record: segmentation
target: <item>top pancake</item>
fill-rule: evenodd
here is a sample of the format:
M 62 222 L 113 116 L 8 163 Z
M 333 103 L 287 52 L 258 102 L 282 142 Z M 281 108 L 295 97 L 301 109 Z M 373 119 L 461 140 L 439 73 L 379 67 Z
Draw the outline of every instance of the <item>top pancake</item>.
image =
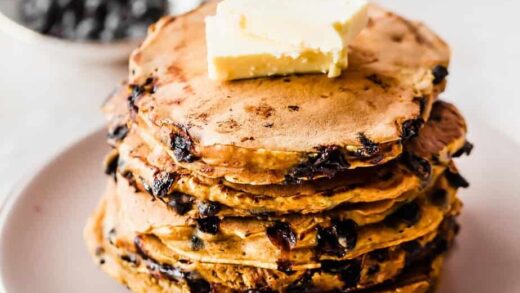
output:
M 350 168 L 379 164 L 396 157 L 401 153 L 400 142 L 421 127 L 416 121 L 427 120 L 433 101 L 445 85 L 443 69 L 448 66 L 450 52 L 446 44 L 422 24 L 411 22 L 375 6 L 370 7 L 370 23 L 353 43 L 350 49 L 350 66 L 339 78 L 331 79 L 323 75 L 303 75 L 273 78 L 261 78 L 221 83 L 210 80 L 207 75 L 204 18 L 214 13 L 216 3 L 212 2 L 189 14 L 178 18 L 166 17 L 151 28 L 149 35 L 143 44 L 131 57 L 129 82 L 132 86 L 131 107 L 140 126 L 147 129 L 162 143 L 173 148 L 177 147 L 177 160 L 188 162 L 197 159 L 211 166 L 228 166 L 258 170 L 287 170 L 301 163 L 321 147 L 335 146 L 341 150 Z M 378 152 L 366 152 L 367 141 L 380 145 Z M 174 139 L 182 136 L 181 146 Z

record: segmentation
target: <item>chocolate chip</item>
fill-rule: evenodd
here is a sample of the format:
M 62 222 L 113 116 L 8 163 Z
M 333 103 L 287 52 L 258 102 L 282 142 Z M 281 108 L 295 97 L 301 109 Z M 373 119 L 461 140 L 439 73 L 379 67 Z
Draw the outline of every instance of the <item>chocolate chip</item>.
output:
M 362 145 L 363 147 L 362 149 L 358 149 L 356 153 L 357 156 L 362 157 L 371 157 L 380 152 L 380 150 L 379 145 L 371 140 L 363 133 L 359 133 L 358 135 L 358 139 Z
M 420 253 L 422 248 L 421 244 L 416 240 L 412 240 L 401 244 L 401 248 L 407 253 L 412 255 L 416 255 Z
M 460 188 L 460 187 L 464 188 L 468 188 L 470 185 L 468 181 L 461 175 L 459 173 L 453 172 L 448 169 L 447 169 L 444 174 L 450 184 L 451 185 L 456 188 Z
M 294 273 L 294 272 L 292 269 L 292 262 L 288 260 L 278 260 L 277 263 L 277 269 L 282 272 L 283 272 L 288 275 L 290 275 Z
M 336 274 L 340 272 L 344 269 L 345 265 L 345 261 L 327 260 L 322 260 L 320 263 L 321 269 L 324 273 L 325 272 L 333 274 Z
M 219 203 L 210 201 L 206 201 L 199 204 L 198 208 L 199 212 L 203 217 L 214 216 L 218 214 L 221 209 L 221 205 Z
M 349 169 L 350 164 L 346 160 L 339 146 L 330 146 L 328 147 L 320 147 L 317 149 L 318 153 L 311 155 L 306 161 L 291 169 L 285 178 L 287 183 L 300 183 L 302 178 L 309 180 L 318 175 L 322 175 L 332 179 L 338 172 Z
M 290 111 L 294 112 L 299 111 L 300 107 L 296 105 L 289 105 L 288 107 Z
M 186 281 L 190 290 L 190 292 L 204 293 L 208 293 L 213 292 L 211 286 L 211 284 L 205 280 L 201 278 L 192 278 L 188 277 Z
M 174 281 L 179 281 L 184 279 L 186 275 L 187 274 L 180 269 L 181 268 L 176 268 L 170 265 L 166 264 L 161 264 L 154 261 L 153 263 L 149 263 L 147 267 L 159 273 L 160 276 L 169 280 Z
M 196 236 L 193 236 L 191 239 L 191 246 L 194 251 L 196 251 L 200 250 L 204 248 L 204 243 L 202 239 Z
M 141 95 L 145 92 L 144 87 L 141 86 L 137 84 L 130 84 L 129 86 L 131 90 L 131 92 L 130 99 L 131 99 L 133 103 L 135 103 Z
M 442 235 L 437 235 L 433 241 L 427 244 L 427 249 L 433 256 L 437 256 L 447 251 L 449 247 L 449 243 L 448 242 Z
M 156 278 L 164 278 L 173 281 L 180 281 L 186 278 L 187 274 L 179 268 L 172 267 L 171 265 L 166 264 L 162 264 L 158 262 L 152 258 L 145 252 L 143 242 L 142 236 L 136 236 L 134 239 L 134 246 L 137 253 L 146 263 L 146 266 L 152 276 Z
M 151 187 L 152 193 L 155 197 L 159 197 L 160 198 L 165 197 L 169 193 L 171 188 L 175 182 L 177 178 L 176 174 L 167 172 L 168 173 L 163 173 L 156 175 L 156 176 Z
M 156 89 L 154 84 L 155 82 L 154 78 L 149 77 L 145 80 L 144 84 L 140 85 L 136 84 L 133 84 L 129 85 L 129 86 L 131 90 L 131 94 L 128 98 L 127 100 L 129 109 L 132 115 L 138 112 L 138 108 L 136 104 L 143 94 L 147 94 L 145 93 L 151 94 L 155 93 Z
M 414 155 L 408 152 L 404 152 L 401 157 L 402 162 L 404 163 L 406 167 L 422 180 L 426 181 L 430 179 L 432 170 L 431 165 L 428 160 L 422 158 Z
M 344 288 L 347 289 L 351 289 L 357 287 L 361 277 L 361 272 L 362 266 L 361 261 L 357 260 L 353 260 L 348 262 L 347 262 L 344 267 L 344 268 L 340 274 L 340 277 L 345 284 L 344 283 Z
M 119 154 L 115 153 L 115 154 L 108 157 L 106 163 L 105 170 L 104 170 L 106 175 L 109 175 L 114 177 L 114 181 L 116 177 L 117 166 L 118 167 L 119 158 Z
M 405 261 L 407 267 L 408 266 L 417 260 L 420 256 L 423 248 L 421 244 L 416 240 L 412 240 L 401 244 L 400 246 L 406 253 L 406 257 Z
M 348 250 L 353 250 L 357 243 L 357 227 L 358 227 L 357 223 L 350 219 L 343 221 L 333 220 L 332 227 L 335 231 L 338 238 L 340 244 Z
M 415 202 L 410 202 L 400 207 L 394 214 L 396 216 L 401 220 L 405 222 L 410 226 L 416 224 L 419 220 L 421 216 L 421 209 L 419 205 Z
M 172 134 L 170 138 L 171 142 L 170 141 L 170 146 L 174 153 L 174 155 L 177 161 L 186 163 L 190 163 L 198 159 L 198 158 L 191 153 L 192 149 L 192 142 L 190 139 L 177 134 Z
M 326 228 L 320 227 L 322 226 L 317 226 L 317 232 L 316 236 L 317 246 L 317 252 L 320 254 L 330 255 L 338 257 L 343 257 L 346 253 L 345 248 L 339 243 L 338 236 L 336 232 L 332 227 Z
M 108 139 L 114 142 L 119 142 L 123 140 L 127 135 L 129 131 L 129 130 L 126 124 L 122 124 L 124 125 L 118 125 L 115 127 L 109 130 L 107 137 Z
M 431 193 L 430 198 L 432 202 L 433 203 L 438 206 L 443 206 L 446 204 L 447 200 L 447 196 L 448 194 L 446 190 L 442 189 L 438 189 L 434 191 Z
M 150 93 L 155 93 L 155 87 L 151 87 L 149 86 L 154 85 L 155 79 L 152 77 L 148 77 L 145 81 L 144 85 L 145 89 L 146 90 Z
M 130 97 L 127 99 L 127 103 L 129 111 L 131 115 L 136 115 L 137 112 L 138 114 L 138 108 L 135 104 L 132 98 Z
M 404 121 L 402 125 L 401 136 L 402 141 L 404 142 L 408 141 L 418 135 L 420 130 L 424 124 L 424 120 L 422 118 L 418 118 L 416 119 L 412 119 Z
M 196 220 L 198 229 L 203 232 L 206 233 L 210 234 L 215 235 L 218 233 L 220 224 L 220 220 L 218 217 L 212 216 Z
M 394 212 L 390 215 L 385 218 L 385 222 L 391 226 L 396 226 L 403 221 L 407 226 L 412 226 L 418 222 L 421 216 L 421 210 L 419 205 L 415 202 L 410 202 L 400 207 Z
M 167 205 L 172 208 L 180 215 L 184 215 L 189 212 L 192 208 L 194 199 L 192 196 L 179 192 L 175 192 L 169 195 L 168 196 L 169 199 Z
M 474 145 L 468 141 L 466 141 L 463 147 L 454 154 L 453 157 L 456 158 L 460 157 L 465 154 L 469 156 L 471 153 L 474 147 Z
M 374 275 L 380 271 L 380 265 L 378 264 L 374 264 L 370 266 L 367 271 L 367 275 L 372 276 Z
M 445 66 L 441 65 L 437 65 L 434 69 L 433 67 L 432 73 L 434 77 L 433 84 L 436 85 L 442 83 L 449 74 L 449 72 L 447 68 Z
M 122 260 L 131 264 L 134 266 L 137 266 L 138 264 L 138 260 L 136 256 L 134 255 L 122 255 L 121 257 L 120 255 L 121 260 Z
M 277 221 L 271 226 L 266 228 L 266 233 L 271 243 L 280 249 L 284 251 L 288 251 L 292 249 L 296 243 L 297 239 L 296 238 L 296 234 L 292 228 L 289 223 Z
M 368 256 L 369 258 L 379 262 L 383 262 L 389 259 L 389 250 L 386 248 L 381 249 L 375 250 L 369 253 Z

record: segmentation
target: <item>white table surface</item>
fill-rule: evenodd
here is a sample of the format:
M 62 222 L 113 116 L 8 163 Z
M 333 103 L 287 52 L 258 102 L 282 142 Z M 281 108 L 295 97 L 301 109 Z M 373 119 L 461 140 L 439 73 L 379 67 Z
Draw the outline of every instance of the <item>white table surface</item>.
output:
M 0 200 L 21 180 L 62 148 L 103 125 L 103 118 L 99 110 L 100 105 L 117 83 L 126 77 L 126 64 L 98 65 L 86 64 L 78 60 L 70 60 L 59 54 L 22 43 L 0 33 Z M 520 76 L 515 69 L 520 69 L 520 16 L 520 0 L 456 0 L 427 1 L 423 0 L 381 0 L 386 6 L 412 18 L 425 21 L 449 42 L 453 49 L 453 58 L 449 88 L 443 97 L 455 102 L 468 118 L 471 128 L 471 121 L 482 120 L 520 143 L 520 115 L 516 113 L 520 106 L 520 96 L 516 87 L 520 84 Z

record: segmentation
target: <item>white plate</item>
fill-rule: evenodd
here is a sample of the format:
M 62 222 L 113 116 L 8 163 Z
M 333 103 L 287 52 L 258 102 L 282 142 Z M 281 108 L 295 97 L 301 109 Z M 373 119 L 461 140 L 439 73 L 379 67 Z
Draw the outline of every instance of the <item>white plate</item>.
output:
M 86 219 L 95 206 L 104 189 L 105 177 L 102 172 L 101 162 L 106 151 L 104 131 L 100 131 L 82 140 L 62 153 L 43 168 L 22 188 L 10 197 L 0 216 L 0 275 L 6 292 L 13 293 L 39 292 L 43 293 L 72 292 L 128 292 L 118 285 L 98 270 L 87 254 L 82 238 L 82 230 Z M 473 183 L 470 189 L 461 192 L 465 206 L 461 219 L 462 229 L 457 244 L 446 265 L 439 292 L 505 293 L 520 292 L 520 279 L 517 272 L 520 265 L 520 170 L 519 147 L 503 136 L 483 125 L 472 125 L 470 137 L 476 145 L 475 151 L 470 158 L 460 160 L 462 172 Z

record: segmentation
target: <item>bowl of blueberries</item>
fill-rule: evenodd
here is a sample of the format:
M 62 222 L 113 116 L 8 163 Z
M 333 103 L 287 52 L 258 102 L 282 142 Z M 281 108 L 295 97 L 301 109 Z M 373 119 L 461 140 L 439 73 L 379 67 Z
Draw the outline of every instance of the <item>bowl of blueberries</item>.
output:
M 148 26 L 164 15 L 179 15 L 187 12 L 199 6 L 204 0 L 0 0 L 0 29 L 18 39 L 29 42 L 33 45 L 39 45 L 63 54 L 88 61 L 103 62 L 116 62 L 126 60 L 131 52 L 142 40 L 146 34 Z

